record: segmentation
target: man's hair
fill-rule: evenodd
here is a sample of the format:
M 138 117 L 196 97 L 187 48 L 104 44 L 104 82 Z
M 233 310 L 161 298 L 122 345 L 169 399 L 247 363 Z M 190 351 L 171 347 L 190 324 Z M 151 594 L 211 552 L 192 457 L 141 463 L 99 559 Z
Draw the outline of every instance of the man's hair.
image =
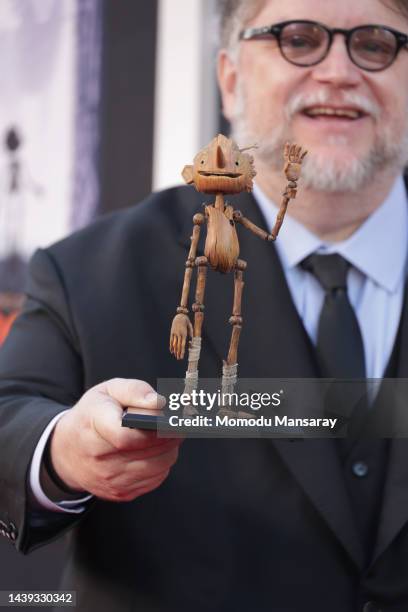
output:
M 220 43 L 222 48 L 230 48 L 237 42 L 239 33 L 243 26 L 257 14 L 265 0 L 219 0 L 218 7 L 220 22 Z
M 381 0 L 384 4 L 391 8 L 396 8 L 398 12 L 408 19 L 408 0 Z
M 230 48 L 234 46 L 238 39 L 239 32 L 245 25 L 249 21 L 258 13 L 265 1 L 266 0 L 219 0 L 218 4 L 219 8 L 220 28 L 220 39 L 221 47 L 226 48 Z M 408 19 L 408 0 L 381 0 L 382 3 L 401 14 Z

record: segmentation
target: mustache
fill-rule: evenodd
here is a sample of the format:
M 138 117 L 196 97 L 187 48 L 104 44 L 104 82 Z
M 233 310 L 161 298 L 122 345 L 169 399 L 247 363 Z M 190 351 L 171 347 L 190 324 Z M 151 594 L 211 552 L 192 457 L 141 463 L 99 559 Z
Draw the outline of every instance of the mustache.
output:
M 373 116 L 376 120 L 380 117 L 381 111 L 378 105 L 372 100 L 364 95 L 354 92 L 344 91 L 340 94 L 336 96 L 326 90 L 322 89 L 312 93 L 300 93 L 292 96 L 285 108 L 285 115 L 287 120 L 292 119 L 295 114 L 313 106 L 332 105 L 357 108 L 366 114 Z

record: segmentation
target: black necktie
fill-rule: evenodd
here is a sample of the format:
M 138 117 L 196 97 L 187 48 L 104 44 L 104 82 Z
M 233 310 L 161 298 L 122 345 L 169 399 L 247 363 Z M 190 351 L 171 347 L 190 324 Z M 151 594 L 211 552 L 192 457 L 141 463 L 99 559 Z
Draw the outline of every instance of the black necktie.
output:
M 366 378 L 363 342 L 357 318 L 349 300 L 347 290 L 347 274 L 350 264 L 341 256 L 337 254 L 325 255 L 312 254 L 301 263 L 302 267 L 314 275 L 326 293 L 318 324 L 317 349 L 323 377 L 338 378 Z
M 319 317 L 317 341 L 316 348 L 322 376 L 326 378 L 345 379 L 365 379 L 366 374 L 365 367 L 364 348 L 360 328 L 353 308 L 349 300 L 347 289 L 347 275 L 350 265 L 343 257 L 337 254 L 325 255 L 312 254 L 300 263 L 302 268 L 313 274 L 325 291 L 324 303 Z M 365 383 L 338 386 L 335 396 L 331 395 L 329 411 L 336 414 L 353 414 L 353 421 L 349 428 L 349 435 L 356 432 L 356 422 L 360 428 L 362 418 L 366 413 L 367 404 L 365 394 L 366 388 Z M 358 410 L 354 409 L 358 403 Z

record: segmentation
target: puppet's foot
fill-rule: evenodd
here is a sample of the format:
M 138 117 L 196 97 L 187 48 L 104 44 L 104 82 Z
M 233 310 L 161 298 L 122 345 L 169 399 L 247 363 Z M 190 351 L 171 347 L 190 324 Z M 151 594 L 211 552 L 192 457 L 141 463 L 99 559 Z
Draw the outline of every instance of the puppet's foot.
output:
M 237 380 L 238 363 L 233 364 L 229 365 L 224 361 L 223 365 L 222 388 L 226 393 L 231 392 L 234 390 Z
M 196 390 L 198 386 L 198 365 L 201 348 L 201 337 L 193 337 L 190 343 L 188 365 L 188 369 L 186 373 L 185 381 L 184 394 L 191 396 L 192 392 Z M 196 407 L 190 402 L 184 409 L 183 413 L 188 416 L 198 414 Z
M 185 385 L 183 394 L 186 395 L 191 396 L 192 392 L 197 389 L 198 383 L 198 369 L 192 372 L 188 371 L 186 372 Z M 192 416 L 198 414 L 197 408 L 192 404 L 190 398 L 190 403 L 184 406 L 183 411 L 183 415 L 188 416 Z
M 194 336 L 190 342 L 189 349 L 188 366 L 188 370 L 186 374 L 186 383 L 189 374 L 191 378 L 195 378 L 191 375 L 195 374 L 198 380 L 198 364 L 200 356 L 201 348 L 201 344 L 202 338 L 199 336 Z
M 229 366 L 224 360 L 223 367 L 223 371 L 221 387 L 221 403 L 219 413 L 220 415 L 229 413 L 235 409 L 236 410 L 237 404 L 234 392 L 237 379 L 238 362 Z

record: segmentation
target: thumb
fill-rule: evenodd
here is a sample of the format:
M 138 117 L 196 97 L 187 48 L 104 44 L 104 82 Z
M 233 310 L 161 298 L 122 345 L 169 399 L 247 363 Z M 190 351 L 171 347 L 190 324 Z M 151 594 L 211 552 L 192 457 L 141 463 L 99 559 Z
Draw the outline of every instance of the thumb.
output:
M 157 393 L 147 382 L 135 379 L 126 379 L 116 378 L 105 382 L 105 392 L 123 408 L 131 407 L 152 410 L 161 410 L 164 406 L 166 402 L 165 398 Z

